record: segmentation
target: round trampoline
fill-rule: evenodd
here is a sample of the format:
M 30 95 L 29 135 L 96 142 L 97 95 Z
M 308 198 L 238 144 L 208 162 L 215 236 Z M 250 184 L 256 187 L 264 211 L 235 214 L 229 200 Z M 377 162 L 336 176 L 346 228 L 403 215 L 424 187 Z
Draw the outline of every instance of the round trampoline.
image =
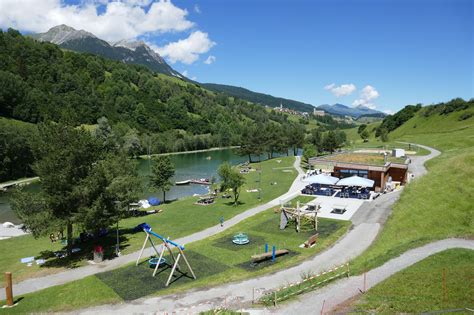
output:
M 158 262 L 158 258 L 154 257 L 148 260 L 148 263 L 150 267 L 155 268 Z M 165 258 L 161 258 L 161 261 L 160 259 L 159 265 L 162 265 L 166 263 L 166 259 Z
M 249 239 L 247 235 L 243 233 L 239 233 L 239 234 L 234 235 L 232 242 L 237 245 L 244 245 L 249 243 Z

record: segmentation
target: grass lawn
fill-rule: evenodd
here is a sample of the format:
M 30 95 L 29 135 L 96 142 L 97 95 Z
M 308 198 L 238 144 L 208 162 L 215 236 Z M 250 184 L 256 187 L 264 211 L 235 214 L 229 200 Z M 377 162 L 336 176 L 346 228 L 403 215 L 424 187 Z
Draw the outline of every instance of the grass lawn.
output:
M 357 163 L 381 166 L 385 165 L 384 156 L 381 154 L 359 153 L 341 153 L 343 154 L 332 155 L 325 158 L 326 160 L 331 161 L 346 162 L 353 163 Z M 388 162 L 399 163 L 403 164 L 405 162 L 405 158 L 397 158 L 390 156 L 386 158 Z
M 427 258 L 401 271 L 370 289 L 352 308 L 358 313 L 419 313 L 470 307 L 474 306 L 474 293 L 472 283 L 474 276 L 474 269 L 472 264 L 474 260 L 474 251 L 465 249 L 450 249 Z M 443 271 L 446 276 L 446 298 L 443 289 Z
M 245 220 L 228 230 L 201 241 L 186 245 L 186 255 L 198 279 L 192 280 L 189 273 L 176 278 L 169 288 L 163 287 L 170 270 L 164 267 L 154 280 L 151 276 L 152 272 L 145 259 L 138 267 L 133 264 L 114 270 L 69 283 L 69 284 L 50 288 L 26 295 L 15 311 L 21 312 L 40 311 L 56 311 L 64 309 L 64 302 L 50 298 L 48 306 L 40 303 L 52 296 L 62 294 L 67 295 L 72 302 L 70 309 L 97 304 L 126 301 L 150 295 L 165 294 L 176 292 L 181 292 L 185 289 L 200 287 L 208 287 L 232 281 L 249 278 L 283 269 L 298 263 L 330 246 L 348 230 L 350 222 L 326 219 L 320 219 L 318 226 L 319 240 L 318 245 L 310 249 L 303 249 L 298 247 L 315 231 L 310 231 L 298 233 L 290 226 L 284 230 L 279 230 L 279 214 L 274 213 L 272 208 Z M 264 252 L 264 244 L 277 245 L 277 249 L 287 248 L 291 253 L 277 258 L 275 263 L 268 261 L 254 266 L 251 262 L 251 255 Z M 94 282 L 99 281 L 99 287 L 105 285 L 107 289 L 104 294 L 97 292 L 93 299 L 89 301 L 77 297 L 90 292 L 83 292 L 78 288 L 83 288 L 86 282 Z M 233 245 L 232 236 L 240 232 L 244 232 L 249 236 L 250 244 L 246 245 Z M 141 241 L 145 236 L 140 233 Z M 34 307 L 37 300 L 39 307 Z
M 471 182 L 474 175 L 474 118 L 461 122 L 456 119 L 461 113 L 455 112 L 446 117 L 448 123 L 429 124 L 426 117 L 416 116 L 395 133 L 401 136 L 400 140 L 408 140 L 434 147 L 442 151 L 442 155 L 427 162 L 428 174 L 405 187 L 398 202 L 394 206 L 393 211 L 380 235 L 368 250 L 354 260 L 351 270 L 358 273 L 380 265 L 411 248 L 417 247 L 435 240 L 451 237 L 465 237 L 472 238 L 474 234 L 474 209 L 471 204 L 474 199 L 474 187 Z M 417 126 L 416 130 L 426 132 L 410 135 L 405 134 L 412 124 Z M 438 126 L 442 132 L 438 133 L 429 131 Z M 450 133 L 446 128 L 450 121 L 452 128 Z
M 292 166 L 294 162 L 294 157 L 283 157 L 258 163 L 251 163 L 253 168 L 261 167 L 261 201 L 258 200 L 258 193 L 247 193 L 246 189 L 254 189 L 259 187 L 259 176 L 256 171 L 245 175 L 246 183 L 242 188 L 239 206 L 234 206 L 230 199 L 217 198 L 214 204 L 207 206 L 193 205 L 199 199 L 195 197 L 186 198 L 154 208 L 163 209 L 162 213 L 141 217 L 137 217 L 125 219 L 120 222 L 121 246 L 122 253 L 126 254 L 138 250 L 143 242 L 141 233 L 133 233 L 132 229 L 137 225 L 143 222 L 147 222 L 159 233 L 174 239 L 194 233 L 217 224 L 221 215 L 226 220 L 242 212 L 260 204 L 263 204 L 287 192 L 298 172 Z M 82 252 L 69 262 L 53 258 L 53 251 L 61 249 L 61 245 L 51 242 L 48 237 L 36 239 L 29 235 L 0 241 L 0 252 L 9 254 L 0 256 L 0 272 L 9 271 L 13 273 L 14 281 L 18 282 L 26 278 L 48 274 L 64 270 L 64 267 L 77 267 L 85 264 L 92 254 L 93 243 L 81 244 Z M 115 229 L 108 236 L 98 241 L 104 246 L 107 255 L 112 256 L 115 241 Z M 21 258 L 30 256 L 48 259 L 47 263 L 41 267 L 36 265 L 29 267 L 19 262 Z M 277 185 L 270 185 L 276 181 Z
M 291 206 L 296 207 L 298 200 L 300 203 L 301 204 L 305 204 L 318 198 L 315 196 L 300 195 L 296 197 L 285 203 L 286 205 L 290 205 Z

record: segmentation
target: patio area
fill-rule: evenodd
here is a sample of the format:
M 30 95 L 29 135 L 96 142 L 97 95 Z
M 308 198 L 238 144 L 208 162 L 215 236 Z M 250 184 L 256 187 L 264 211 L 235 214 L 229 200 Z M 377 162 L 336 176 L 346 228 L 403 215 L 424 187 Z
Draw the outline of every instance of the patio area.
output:
M 352 217 L 366 200 L 362 200 L 349 198 L 343 198 L 323 196 L 319 196 L 315 199 L 307 204 L 311 206 L 317 205 L 321 206 L 318 213 L 318 217 L 322 218 L 326 218 L 342 220 L 349 221 Z

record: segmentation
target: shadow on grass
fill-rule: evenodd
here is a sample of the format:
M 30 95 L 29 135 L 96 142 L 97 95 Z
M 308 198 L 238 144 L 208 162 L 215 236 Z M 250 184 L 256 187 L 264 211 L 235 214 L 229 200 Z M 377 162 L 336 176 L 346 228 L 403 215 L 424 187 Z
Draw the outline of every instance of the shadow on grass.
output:
M 132 265 L 102 273 L 97 274 L 96 277 L 116 292 L 120 297 L 126 301 L 137 299 L 154 293 L 161 290 L 166 289 L 165 285 L 171 271 L 171 266 L 168 264 L 160 268 L 155 277 L 152 276 L 153 270 L 146 260 L 137 266 Z M 229 267 L 208 257 L 192 251 L 186 251 L 185 254 L 197 278 L 200 279 L 224 272 Z M 180 259 L 180 264 L 181 270 L 172 278 L 170 286 L 174 286 L 184 284 L 194 280 L 184 261 Z M 172 261 L 169 256 L 164 256 L 168 262 Z
M 55 253 L 60 253 L 65 254 L 67 249 L 66 245 L 60 250 L 55 252 L 50 250 L 43 251 L 34 259 L 42 259 L 46 260 L 44 264 L 41 265 L 41 268 L 60 268 L 64 267 L 69 268 L 76 268 L 82 266 L 82 262 L 85 260 L 93 260 L 93 251 L 96 245 L 101 245 L 104 251 L 104 260 L 110 260 L 116 257 L 115 251 L 117 238 L 116 237 L 115 230 L 111 230 L 108 234 L 102 237 L 93 238 L 86 241 L 80 241 L 79 239 L 75 239 L 73 243 L 73 248 L 77 248 L 81 250 L 74 253 L 69 257 L 57 257 Z M 122 251 L 129 246 L 128 241 L 128 235 L 137 233 L 139 233 L 132 228 L 128 228 L 124 229 L 120 229 L 119 241 L 120 245 L 120 250 Z
M 300 253 L 293 251 L 290 250 L 288 254 L 278 257 L 277 256 L 274 262 L 271 258 L 267 260 L 259 262 L 260 263 L 254 263 L 250 258 L 249 260 L 239 264 L 235 265 L 237 267 L 244 270 L 249 271 L 255 271 L 263 269 L 267 267 L 272 266 L 293 257 L 300 255 Z
M 233 236 L 229 235 L 218 239 L 213 242 L 212 241 L 212 246 L 225 249 L 232 251 L 235 251 L 248 250 L 249 247 L 253 248 L 256 246 L 254 245 L 263 246 L 265 243 L 265 238 L 261 236 L 256 235 L 252 233 L 249 234 L 244 232 L 246 234 L 247 234 L 250 242 L 247 244 L 243 245 L 239 245 L 235 244 L 232 242 Z
M 225 202 L 224 205 L 229 206 L 236 206 L 245 205 L 245 203 L 240 201 L 236 201 L 238 202 L 236 203 L 233 201 L 228 201 L 230 202 Z

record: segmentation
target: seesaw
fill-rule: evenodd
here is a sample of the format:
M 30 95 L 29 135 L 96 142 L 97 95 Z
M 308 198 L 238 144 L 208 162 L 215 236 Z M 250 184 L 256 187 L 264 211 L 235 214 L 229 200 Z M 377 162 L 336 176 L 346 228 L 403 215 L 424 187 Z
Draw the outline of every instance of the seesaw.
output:
M 135 264 L 138 265 L 147 243 L 150 242 L 151 246 L 159 257 L 153 272 L 153 277 L 155 276 L 159 267 L 164 260 L 163 256 L 166 247 L 170 255 L 173 262 L 171 272 L 168 278 L 165 286 L 168 286 L 176 269 L 180 270 L 180 267 L 178 263 L 181 257 L 182 257 L 184 261 L 192 275 L 194 279 L 197 279 L 184 253 L 184 246 L 181 245 L 152 231 L 151 227 L 147 224 L 143 224 L 142 228 L 146 234 L 146 238 L 142 247 L 139 255 Z M 152 236 L 157 238 L 163 242 L 160 250 L 157 249 L 153 241 Z M 178 249 L 178 254 L 176 259 L 172 251 L 172 246 Z

